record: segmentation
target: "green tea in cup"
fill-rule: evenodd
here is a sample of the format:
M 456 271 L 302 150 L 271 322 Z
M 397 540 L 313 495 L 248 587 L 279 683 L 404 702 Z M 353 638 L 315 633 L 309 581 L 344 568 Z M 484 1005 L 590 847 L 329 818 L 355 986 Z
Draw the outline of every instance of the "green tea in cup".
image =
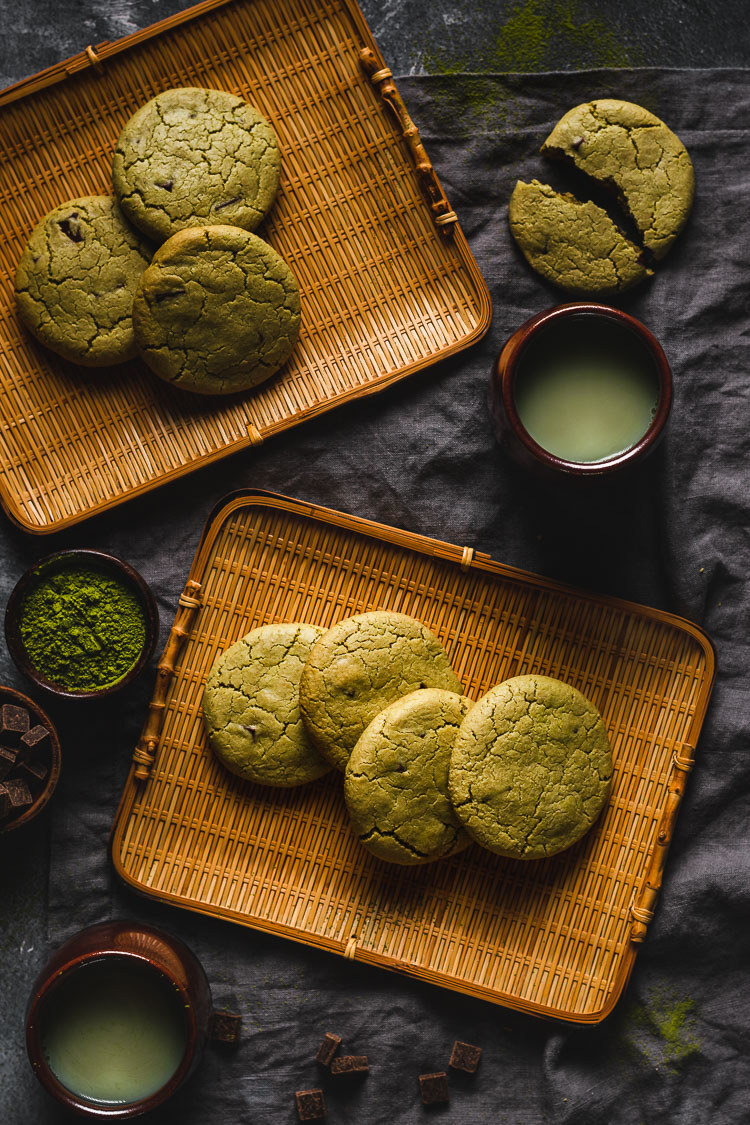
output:
M 59 1083 L 78 1097 L 103 1106 L 123 1106 L 149 1098 L 170 1081 L 184 1059 L 187 1043 L 187 1027 L 182 996 L 166 978 L 147 964 L 128 957 L 110 957 L 84 965 L 65 975 L 50 993 L 40 1016 L 40 1039 L 44 1060 Z

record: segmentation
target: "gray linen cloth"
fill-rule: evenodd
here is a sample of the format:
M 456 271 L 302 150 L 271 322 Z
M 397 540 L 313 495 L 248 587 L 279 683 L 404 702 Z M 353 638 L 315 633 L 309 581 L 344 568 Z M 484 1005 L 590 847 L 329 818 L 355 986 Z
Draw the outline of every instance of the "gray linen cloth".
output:
M 88 923 L 130 915 L 164 926 L 187 940 L 205 965 L 217 1003 L 243 1012 L 246 1038 L 234 1052 L 209 1048 L 194 1079 L 154 1121 L 207 1125 L 295 1122 L 294 1092 L 320 1083 L 312 1057 L 325 1030 L 343 1035 L 347 1052 L 368 1054 L 372 1071 L 363 1082 L 342 1086 L 324 1079 L 330 1123 L 408 1125 L 425 1120 L 417 1089 L 417 1074 L 444 1069 L 455 1037 L 485 1048 L 477 1078 L 453 1083 L 451 1105 L 433 1115 L 444 1121 L 621 1125 L 744 1122 L 750 1110 L 748 919 L 750 908 L 750 756 L 748 752 L 748 545 L 750 402 L 748 181 L 750 72 L 641 70 L 514 76 L 403 78 L 398 82 L 493 295 L 494 323 L 483 343 L 368 401 L 351 405 L 61 536 L 53 545 L 91 545 L 119 553 L 139 568 L 158 594 L 165 636 L 205 518 L 219 495 L 240 485 L 267 488 L 487 552 L 500 561 L 682 614 L 704 626 L 718 646 L 719 677 L 669 859 L 662 899 L 627 992 L 611 1019 L 594 1030 L 567 1029 L 232 925 L 153 903 L 119 887 L 109 864 L 106 841 L 151 687 L 151 676 L 107 707 L 54 707 L 64 740 L 65 770 L 53 810 L 48 940 L 54 946 Z M 537 148 L 560 115 L 576 103 L 605 95 L 637 101 L 664 119 L 686 143 L 696 167 L 697 197 L 690 223 L 653 281 L 620 302 L 658 336 L 674 369 L 675 399 L 667 440 L 641 471 L 586 496 L 531 480 L 508 461 L 493 439 L 485 404 L 490 366 L 504 340 L 528 316 L 566 298 L 533 275 L 508 236 L 507 200 L 517 178 L 549 178 Z M 14 1125 L 68 1120 L 31 1081 L 26 1106 Z M 9 532 L 9 580 L 51 545 Z

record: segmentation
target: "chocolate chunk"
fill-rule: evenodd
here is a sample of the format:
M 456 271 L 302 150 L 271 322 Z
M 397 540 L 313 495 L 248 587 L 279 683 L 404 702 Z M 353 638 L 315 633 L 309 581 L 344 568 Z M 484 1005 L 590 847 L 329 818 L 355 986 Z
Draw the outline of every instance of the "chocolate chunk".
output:
M 32 759 L 21 763 L 20 769 L 35 779 L 36 782 L 41 782 L 45 780 L 49 772 L 48 768 L 40 762 Z
M 315 1056 L 315 1061 L 324 1066 L 329 1066 L 342 1041 L 341 1037 L 331 1033 L 326 1033 L 322 1042 Z
M 455 1069 L 463 1071 L 469 1074 L 474 1074 L 478 1067 L 482 1053 L 482 1049 L 467 1043 L 455 1040 L 449 1062 L 449 1066 Z
M 24 708 L 11 704 L 4 704 L 0 709 L 0 739 L 13 745 L 17 744 L 21 736 L 29 730 L 30 723 L 28 711 Z
M 326 1110 L 322 1089 L 310 1089 L 312 1090 L 299 1091 L 295 1094 L 298 1116 L 301 1121 L 319 1120 L 326 1116 Z
M 0 782 L 0 818 L 14 814 L 32 804 L 33 799 L 30 791 L 25 781 L 21 779 L 9 779 L 4 782 Z
M 338 1056 L 331 1061 L 330 1068 L 331 1075 L 352 1074 L 360 1074 L 369 1072 L 368 1056 Z
M 0 781 L 7 777 L 15 767 L 17 762 L 17 750 L 0 746 Z
M 240 1013 L 225 1011 L 213 1011 L 209 1031 L 210 1040 L 226 1043 L 236 1043 L 240 1041 L 242 1017 Z
M 449 1092 L 446 1072 L 419 1075 L 419 1084 L 422 1103 L 426 1106 L 449 1102 Z
M 50 733 L 47 728 L 38 724 L 21 735 L 19 742 L 19 761 L 26 761 L 31 757 L 36 756 L 49 747 L 50 743 Z

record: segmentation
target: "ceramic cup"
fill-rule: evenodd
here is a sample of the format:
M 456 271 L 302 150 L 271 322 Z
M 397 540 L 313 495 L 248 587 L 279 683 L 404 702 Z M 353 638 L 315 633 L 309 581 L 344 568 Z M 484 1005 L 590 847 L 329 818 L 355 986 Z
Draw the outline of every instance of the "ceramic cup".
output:
M 670 366 L 658 341 L 642 323 L 620 309 L 593 303 L 567 303 L 542 312 L 523 323 L 504 345 L 491 374 L 489 405 L 496 436 L 510 455 L 522 466 L 544 477 L 602 478 L 629 467 L 650 454 L 662 438 L 672 401 L 672 380 Z M 607 425 L 617 425 L 632 405 L 634 422 L 627 437 L 615 431 L 611 450 L 602 441 L 597 456 L 582 456 L 569 452 L 592 444 L 585 438 L 605 434 Z M 598 364 L 608 389 L 603 396 L 605 406 L 619 401 L 617 396 L 624 390 L 622 409 L 615 409 L 613 418 L 589 420 L 590 398 L 586 387 L 605 385 L 595 379 Z M 572 440 L 566 432 L 568 451 L 560 451 L 565 442 L 556 442 L 555 427 L 562 426 L 567 411 L 575 401 L 581 404 L 579 430 Z M 570 371 L 570 395 L 566 394 L 564 380 Z M 638 404 L 637 396 L 646 393 L 652 397 Z M 578 355 L 583 359 L 576 370 Z
M 27 1052 L 37 1078 L 52 1096 L 69 1109 L 86 1118 L 124 1120 L 148 1112 L 165 1102 L 185 1081 L 197 1065 L 209 1033 L 212 1010 L 210 987 L 198 959 L 179 939 L 148 925 L 123 920 L 96 925 L 79 932 L 55 952 L 36 980 L 27 1008 L 26 1029 Z M 131 1022 L 139 1017 L 139 1004 L 143 1011 L 148 1044 L 136 1061 L 136 1079 L 107 1074 L 107 1050 L 121 1067 L 122 1011 Z M 125 995 L 125 1003 L 105 1008 L 100 998 Z M 138 1084 L 152 1088 L 133 1097 L 132 1088 Z M 78 1058 L 83 1052 L 88 1059 L 82 1071 Z M 125 1035 L 126 1046 L 133 1039 Z

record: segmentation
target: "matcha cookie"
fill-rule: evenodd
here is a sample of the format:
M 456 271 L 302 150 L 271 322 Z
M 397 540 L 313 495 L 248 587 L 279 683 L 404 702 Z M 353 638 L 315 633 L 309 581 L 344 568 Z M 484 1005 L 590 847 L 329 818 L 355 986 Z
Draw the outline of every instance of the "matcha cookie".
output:
M 342 772 L 357 740 L 377 714 L 396 699 L 422 688 L 437 687 L 462 694 L 462 687 L 451 667 L 446 653 L 435 636 L 417 620 L 403 614 L 384 611 L 372 611 L 342 620 L 322 637 L 313 648 L 300 682 L 300 703 L 303 720 L 310 736 L 324 757 Z
M 573 845 L 589 830 L 609 797 L 612 773 L 611 751 L 602 719 L 594 706 L 577 689 L 556 679 L 537 675 L 526 675 L 510 679 L 491 689 L 468 713 L 459 730 L 452 753 L 449 775 L 449 794 L 457 814 L 471 836 L 478 844 L 502 856 L 527 860 L 549 857 Z
M 580 202 L 570 194 L 558 192 L 534 179 L 530 184 L 517 182 L 509 203 L 509 222 L 513 237 L 530 265 L 545 279 L 573 294 L 594 297 L 608 296 L 628 289 L 652 275 L 653 271 L 643 264 L 643 251 L 627 238 L 603 209 L 592 202 Z
M 325 630 L 305 624 L 272 624 L 255 629 L 227 650 L 214 664 L 208 676 L 203 697 L 204 718 L 210 744 L 217 757 L 228 769 L 246 780 L 275 787 L 290 787 L 304 784 L 327 773 L 331 766 L 320 757 L 307 738 L 299 711 L 299 681 L 303 666 L 314 644 Z
M 290 356 L 299 335 L 300 301 L 296 279 L 284 260 L 265 242 L 237 226 L 191 227 L 172 236 L 158 249 L 138 288 L 132 310 L 137 345 L 145 361 L 159 377 L 186 390 L 202 394 L 225 394 L 252 388 L 272 376 Z
M 49 213 L 33 230 L 18 264 L 15 282 L 19 318 L 39 341 L 66 359 L 85 366 L 103 366 L 121 363 L 134 357 L 136 350 L 131 317 L 134 293 L 154 250 L 147 241 L 127 224 L 115 200 L 109 196 L 90 196 L 70 200 Z
M 600 183 L 614 190 L 620 203 L 638 227 L 645 246 L 657 261 L 666 254 L 686 222 L 692 205 L 694 192 L 694 174 L 689 155 L 679 138 L 655 115 L 633 103 L 610 99 L 601 99 L 577 106 L 564 115 L 543 144 L 542 154 L 568 161 Z
M 112 181 L 124 213 L 133 224 L 159 242 L 185 227 L 212 224 L 233 225 L 253 231 L 268 212 L 277 193 L 280 171 L 280 154 L 275 134 L 264 117 L 240 97 L 221 91 L 191 87 L 170 89 L 153 98 L 130 118 L 117 140 L 113 164 Z
M 354 830 L 365 847 L 380 859 L 407 866 L 424 863 L 459 852 L 471 842 L 448 800 L 448 771 L 451 752 L 459 726 L 471 704 L 469 700 L 450 691 L 429 688 L 411 693 L 386 707 L 367 727 L 352 750 L 345 772 L 344 794 Z

